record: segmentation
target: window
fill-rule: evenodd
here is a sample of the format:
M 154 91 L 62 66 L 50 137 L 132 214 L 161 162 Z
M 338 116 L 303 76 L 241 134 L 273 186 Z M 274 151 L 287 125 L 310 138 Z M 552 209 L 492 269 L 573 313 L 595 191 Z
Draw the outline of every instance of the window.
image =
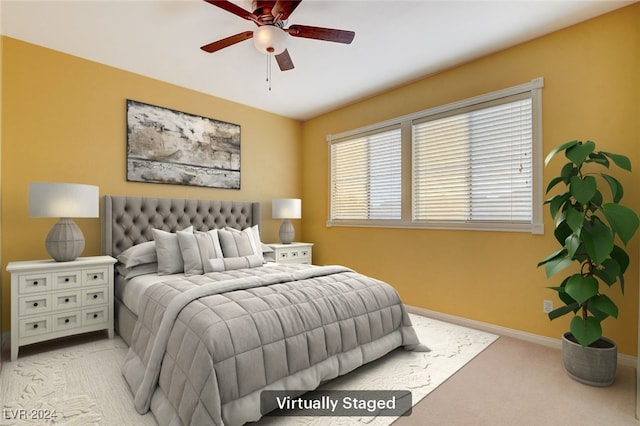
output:
M 401 140 L 399 127 L 370 134 L 366 134 L 345 140 L 331 145 L 331 176 L 333 200 L 331 204 L 331 217 L 350 220 L 381 220 L 389 219 L 393 220 L 401 218 Z
M 447 105 L 342 134 L 329 136 L 330 156 L 330 208 L 328 225 L 417 227 L 430 228 L 508 230 L 542 233 L 541 158 L 541 98 L 542 78 L 527 84 Z

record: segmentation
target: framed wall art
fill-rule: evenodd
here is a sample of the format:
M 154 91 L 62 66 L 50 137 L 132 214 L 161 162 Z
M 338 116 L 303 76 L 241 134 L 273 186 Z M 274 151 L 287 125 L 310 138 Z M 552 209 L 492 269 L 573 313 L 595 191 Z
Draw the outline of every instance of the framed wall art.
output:
M 230 189 L 240 189 L 240 152 L 241 134 L 239 125 L 147 104 L 127 99 L 127 181 L 188 185 Z

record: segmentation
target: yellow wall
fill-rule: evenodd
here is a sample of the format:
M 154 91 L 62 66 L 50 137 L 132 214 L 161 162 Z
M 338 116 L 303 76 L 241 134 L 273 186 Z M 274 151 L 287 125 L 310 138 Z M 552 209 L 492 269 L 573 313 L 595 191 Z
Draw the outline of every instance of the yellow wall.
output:
M 513 233 L 326 227 L 328 170 L 326 135 L 336 133 L 543 77 L 544 153 L 563 141 L 576 138 L 597 140 L 601 149 L 627 154 L 637 170 L 640 166 L 640 112 L 638 104 L 640 97 L 640 3 L 596 19 L 415 82 L 303 123 L 4 37 L 2 69 L 1 227 L 3 331 L 9 328 L 10 279 L 4 270 L 8 261 L 45 258 L 44 237 L 55 221 L 27 217 L 27 184 L 33 181 L 65 181 L 100 185 L 101 193 L 197 198 L 254 200 L 263 201 L 263 236 L 266 241 L 276 241 L 279 222 L 269 219 L 271 197 L 303 196 L 303 220 L 296 223 L 298 236 L 313 243 L 315 263 L 341 263 L 396 285 L 407 304 L 555 338 L 569 326 L 566 319 L 550 322 L 542 312 L 542 300 L 555 298 L 542 271 L 535 266 L 539 259 L 557 248 L 551 235 L 552 224 L 545 209 L 545 236 Z M 242 187 L 240 191 L 125 182 L 126 153 L 125 102 L 127 98 L 240 124 L 242 128 Z M 627 274 L 626 296 L 620 298 L 618 287 L 611 293 L 621 309 L 620 320 L 606 320 L 605 333 L 618 342 L 621 353 L 636 354 L 638 322 L 638 278 L 639 238 L 629 246 L 633 262 Z M 86 256 L 100 253 L 99 221 L 95 219 L 77 220 L 87 239 Z M 619 176 L 626 186 L 626 202 L 640 211 L 640 174 Z M 545 170 L 545 182 L 555 170 Z
M 43 242 L 55 219 L 28 218 L 28 183 L 36 181 L 72 182 L 99 185 L 101 194 L 135 195 L 236 200 L 255 200 L 263 202 L 262 215 L 262 231 L 264 242 L 277 241 L 277 233 L 280 222 L 271 219 L 270 202 L 273 197 L 301 197 L 301 122 L 185 89 L 9 38 L 3 36 L 2 69 L 3 86 L 2 103 L 1 197 L 3 330 L 10 329 L 10 276 L 4 271 L 9 261 L 48 258 Z M 241 128 L 241 190 L 229 190 L 158 184 L 126 182 L 126 98 L 239 124 Z M 100 219 L 76 219 L 85 236 L 86 244 L 84 255 L 100 255 Z M 293 225 L 300 228 L 299 221 Z
M 544 154 L 562 142 L 574 139 L 591 139 L 597 141 L 600 149 L 629 155 L 636 170 L 640 170 L 640 45 L 640 3 L 427 78 L 318 117 L 305 123 L 303 133 L 303 231 L 306 239 L 314 242 L 314 261 L 321 263 L 342 263 L 396 285 L 407 304 L 558 339 L 568 327 L 568 318 L 550 322 L 542 311 L 543 299 L 552 299 L 559 306 L 555 293 L 544 287 L 558 284 L 557 280 L 547 281 L 543 270 L 536 268 L 537 262 L 557 248 L 552 235 L 552 222 L 545 207 L 545 236 L 537 236 L 523 233 L 326 227 L 328 204 L 328 152 L 326 136 L 451 102 L 527 82 L 536 77 L 544 77 L 543 102 Z M 632 263 L 626 275 L 626 294 L 621 298 L 619 287 L 610 292 L 621 310 L 619 320 L 607 319 L 604 325 L 605 334 L 618 342 L 620 352 L 633 355 L 636 351 L 638 324 L 638 264 L 640 235 L 629 246 Z M 640 173 L 618 175 L 626 187 L 625 202 L 640 212 Z M 545 183 L 557 171 L 558 159 L 544 173 Z

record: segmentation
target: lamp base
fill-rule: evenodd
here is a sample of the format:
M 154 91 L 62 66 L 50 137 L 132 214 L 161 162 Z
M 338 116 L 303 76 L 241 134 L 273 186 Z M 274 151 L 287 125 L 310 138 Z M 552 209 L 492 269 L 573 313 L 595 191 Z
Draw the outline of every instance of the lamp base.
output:
M 54 260 L 62 262 L 75 260 L 82 252 L 85 246 L 85 240 L 82 232 L 72 219 L 68 218 L 61 218 L 53 227 L 48 234 L 45 242 L 45 246 L 48 253 Z
M 291 222 L 286 218 L 281 225 L 279 232 L 279 237 L 282 244 L 289 244 L 294 241 L 295 232 L 294 228 Z

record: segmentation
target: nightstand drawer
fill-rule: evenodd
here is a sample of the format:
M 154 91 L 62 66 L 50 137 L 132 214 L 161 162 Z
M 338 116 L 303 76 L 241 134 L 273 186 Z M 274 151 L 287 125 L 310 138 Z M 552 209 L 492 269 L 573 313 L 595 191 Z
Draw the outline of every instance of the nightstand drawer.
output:
M 71 309 L 81 307 L 81 291 L 70 291 L 68 292 L 64 292 L 54 293 L 52 296 L 52 309 L 55 310 Z
M 29 293 L 40 292 L 47 291 L 52 289 L 51 275 L 47 273 L 40 273 L 38 274 L 20 275 L 19 279 L 18 290 L 20 294 Z
M 21 317 L 48 313 L 52 308 L 51 294 L 36 294 L 38 293 L 29 296 L 21 297 L 19 300 L 19 312 Z
M 106 323 L 109 321 L 108 306 L 104 306 L 102 307 L 98 307 L 87 309 L 82 310 L 82 325 L 84 326 L 101 324 L 102 323 Z
M 70 313 L 65 313 L 54 315 L 52 317 L 53 330 L 56 331 L 71 329 L 81 326 L 81 316 L 79 312 L 68 312 Z
M 51 316 L 44 316 L 46 317 L 41 317 L 25 319 L 19 321 L 20 338 L 26 338 L 51 332 Z
M 52 277 L 53 285 L 54 289 L 59 290 L 67 289 L 72 288 L 77 288 L 81 283 L 81 273 L 76 271 L 62 271 L 52 273 Z
M 279 243 L 266 244 L 274 251 L 271 253 L 265 253 L 265 260 L 269 261 L 273 261 L 278 263 L 289 264 L 295 263 L 300 264 L 312 264 L 312 250 L 313 244 L 311 243 L 297 242 L 293 242 L 289 244 L 277 244 Z
M 82 306 L 98 305 L 108 303 L 108 289 L 99 287 L 98 288 L 85 290 L 82 291 Z
M 107 284 L 109 281 L 109 272 L 107 268 L 98 268 L 96 269 L 86 270 L 82 272 L 83 274 L 83 281 L 82 281 L 84 285 L 94 285 Z

